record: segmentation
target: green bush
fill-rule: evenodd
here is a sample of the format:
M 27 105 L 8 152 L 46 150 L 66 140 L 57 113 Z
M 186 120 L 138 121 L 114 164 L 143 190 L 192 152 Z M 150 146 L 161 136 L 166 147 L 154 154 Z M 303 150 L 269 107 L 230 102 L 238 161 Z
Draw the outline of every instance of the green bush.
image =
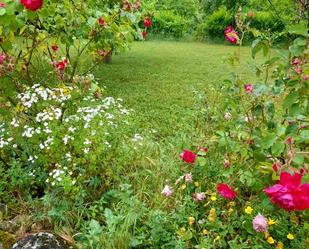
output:
M 203 40 L 206 38 L 215 38 L 222 37 L 223 35 L 224 29 L 233 22 L 233 18 L 232 14 L 227 11 L 226 8 L 222 7 L 216 11 L 206 18 L 204 22 L 198 25 L 197 24 L 196 33 L 196 37 L 201 40 Z
M 152 33 L 159 34 L 166 36 L 173 36 L 177 38 L 183 37 L 189 28 L 190 21 L 185 17 L 175 14 L 171 11 L 160 11 L 154 16 L 153 21 Z
M 251 24 L 251 27 L 255 28 L 261 31 L 265 31 L 269 30 L 273 32 L 282 32 L 285 28 L 286 26 L 283 20 L 282 20 L 277 16 L 273 15 L 271 12 L 261 11 L 260 12 L 256 12 Z

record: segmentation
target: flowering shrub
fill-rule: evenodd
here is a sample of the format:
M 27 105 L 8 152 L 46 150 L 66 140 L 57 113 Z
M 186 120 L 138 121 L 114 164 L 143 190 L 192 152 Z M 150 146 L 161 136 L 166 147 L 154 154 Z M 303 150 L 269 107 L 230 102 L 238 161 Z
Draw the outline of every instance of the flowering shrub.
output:
M 123 107 L 121 99 L 115 99 L 111 97 L 98 97 L 90 91 L 84 95 L 77 87 L 67 87 L 63 85 L 56 88 L 50 88 L 37 84 L 31 87 L 26 87 L 24 91 L 17 96 L 17 105 L 9 110 L 10 114 L 1 119 L 0 142 L 0 152 L 1 164 L 5 171 L 1 173 L 1 181 L 2 189 L 6 191 L 1 193 L 2 198 L 7 198 L 13 194 L 22 196 L 28 193 L 31 189 L 34 196 L 40 195 L 38 189 L 48 194 L 49 190 L 62 187 L 65 194 L 71 194 L 82 189 L 89 180 L 96 179 L 98 185 L 103 190 L 107 188 L 109 184 L 117 179 L 117 175 L 122 169 L 120 165 L 114 165 L 114 161 L 122 157 L 116 155 L 124 151 L 134 154 L 134 146 L 141 142 L 142 137 L 133 133 L 130 123 L 130 110 Z M 92 75 L 87 75 L 84 80 L 97 83 Z M 16 183 L 8 180 L 13 176 L 9 174 L 15 175 L 19 179 Z M 19 172 L 22 170 L 22 175 L 18 176 L 14 171 Z M 10 184 L 3 186 L 6 178 Z M 130 152 L 128 144 L 132 144 Z M 101 181 L 106 178 L 106 182 Z
M 239 45 L 238 51 L 227 60 L 231 66 L 237 66 L 231 80 L 225 80 L 220 89 L 213 104 L 218 105 L 217 100 L 222 99 L 223 107 L 217 109 L 221 116 L 216 113 L 206 113 L 207 116 L 214 116 L 210 120 L 214 133 L 207 137 L 208 152 L 198 150 L 197 152 L 185 150 L 181 155 L 185 165 L 178 168 L 182 175 L 173 185 L 169 183 L 162 192 L 173 207 L 173 218 L 177 228 L 177 237 L 185 248 L 302 248 L 307 246 L 306 235 L 308 228 L 305 221 L 308 217 L 308 161 L 308 90 L 309 83 L 307 78 L 309 67 L 308 48 L 309 50 L 308 35 L 302 25 L 292 27 L 290 33 L 299 35 L 289 48 L 289 55 L 271 52 L 271 40 L 261 34 L 252 44 L 252 58 L 262 51 L 267 60 L 261 64 L 255 65 L 256 73 L 254 82 L 242 72 L 241 57 L 241 46 L 246 33 L 255 31 L 250 29 L 251 20 L 243 19 L 242 13 L 236 13 L 236 28 L 229 26 L 222 32 L 227 40 L 235 45 Z M 190 181 L 186 181 L 186 175 L 190 175 Z M 254 18 L 251 12 L 250 19 Z M 298 213 L 293 211 L 304 211 Z

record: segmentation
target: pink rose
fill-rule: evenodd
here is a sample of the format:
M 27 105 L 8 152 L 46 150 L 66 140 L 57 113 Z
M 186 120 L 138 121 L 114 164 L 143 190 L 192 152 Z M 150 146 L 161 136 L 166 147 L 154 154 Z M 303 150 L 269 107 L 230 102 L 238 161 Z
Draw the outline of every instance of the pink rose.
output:
M 301 211 L 309 208 L 309 183 L 301 184 L 302 174 L 296 173 L 293 175 L 287 172 L 282 172 L 280 176 L 280 181 L 276 184 L 263 190 L 263 192 L 267 194 L 273 204 L 277 205 L 282 208 L 288 211 Z
M 239 39 L 238 33 L 234 30 L 232 26 L 228 26 L 225 30 L 224 32 L 226 40 L 233 44 L 237 44 L 237 43 Z

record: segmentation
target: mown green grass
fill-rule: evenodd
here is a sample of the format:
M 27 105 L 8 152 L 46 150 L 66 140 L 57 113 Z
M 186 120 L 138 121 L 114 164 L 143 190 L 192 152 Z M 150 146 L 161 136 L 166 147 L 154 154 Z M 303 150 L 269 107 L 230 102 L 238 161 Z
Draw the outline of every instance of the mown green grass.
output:
M 234 52 L 238 49 L 232 46 L 216 45 L 210 45 L 203 43 L 192 43 L 164 41 L 136 42 L 130 51 L 120 55 L 114 56 L 112 65 L 103 65 L 97 70 L 96 74 L 107 88 L 110 95 L 123 98 L 128 106 L 135 109 L 142 121 L 140 125 L 147 128 L 151 127 L 158 130 L 161 134 L 163 139 L 174 136 L 194 130 L 193 124 L 194 118 L 193 112 L 195 100 L 193 91 L 196 89 L 201 89 L 218 84 L 228 77 L 228 68 L 224 62 L 225 57 L 229 54 Z M 249 55 L 249 49 L 244 48 L 245 55 Z
M 130 51 L 120 55 L 114 56 L 112 64 L 106 64 L 97 69 L 95 74 L 107 88 L 107 94 L 114 97 L 123 98 L 125 105 L 135 110 L 136 133 L 142 133 L 153 128 L 159 132 L 155 136 L 156 144 L 148 145 L 148 152 L 144 161 L 136 162 L 136 165 L 131 165 L 126 172 L 124 179 L 134 186 L 136 194 L 144 197 L 149 200 L 149 205 L 161 205 L 162 199 L 160 192 L 166 178 L 178 177 L 178 153 L 185 148 L 189 149 L 207 144 L 203 135 L 198 132 L 198 123 L 206 131 L 208 124 L 203 122 L 202 112 L 195 91 L 207 92 L 206 99 L 216 105 L 220 105 L 220 99 L 216 99 L 218 95 L 216 91 L 208 90 L 222 83 L 224 79 L 228 78 L 230 70 L 224 61 L 228 55 L 237 51 L 236 47 L 220 45 L 212 45 L 201 43 L 162 41 L 136 42 Z M 243 70 L 248 70 L 246 58 L 250 58 L 249 48 L 242 48 L 242 55 L 244 59 Z

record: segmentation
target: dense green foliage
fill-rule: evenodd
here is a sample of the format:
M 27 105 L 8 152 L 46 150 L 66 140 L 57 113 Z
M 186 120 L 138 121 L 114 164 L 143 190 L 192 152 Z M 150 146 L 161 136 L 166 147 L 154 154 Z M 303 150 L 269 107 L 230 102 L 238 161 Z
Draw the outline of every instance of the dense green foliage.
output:
M 257 0 L 245 1 L 235 0 L 237 1 L 229 1 L 217 0 L 213 1 L 205 0 L 199 1 L 195 0 L 177 1 L 160 0 L 151 2 L 156 2 L 156 11 L 154 15 L 154 20 L 153 33 L 165 36 L 173 36 L 177 38 L 194 35 L 197 40 L 210 40 L 223 37 L 223 31 L 226 26 L 235 24 L 234 16 L 240 6 L 246 11 L 252 12 L 254 16 L 251 27 L 261 31 L 267 31 L 281 35 L 281 41 L 287 40 L 287 36 L 282 36 L 289 24 L 295 21 L 296 9 L 295 2 L 291 0 L 279 1 L 261 1 Z M 183 28 L 181 33 L 177 28 L 181 26 Z M 187 26 L 183 25 L 185 23 L 191 24 Z M 308 13 L 302 12 L 306 15 Z M 253 39 L 251 35 L 251 40 Z

